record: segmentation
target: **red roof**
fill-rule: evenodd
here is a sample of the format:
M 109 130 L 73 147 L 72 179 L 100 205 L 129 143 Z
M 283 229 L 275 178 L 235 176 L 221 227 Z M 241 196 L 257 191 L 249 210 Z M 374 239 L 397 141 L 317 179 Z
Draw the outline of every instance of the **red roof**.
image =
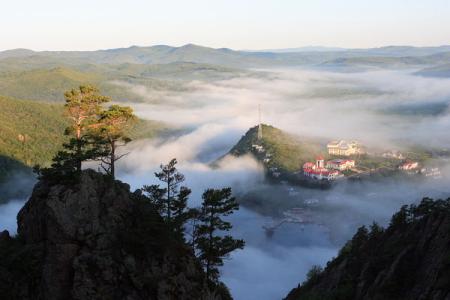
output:
M 318 155 L 316 159 L 319 160 L 324 160 L 324 157 L 320 155 L 319 156 Z
M 305 164 L 304 162 L 303 168 L 306 169 L 313 168 L 311 167 L 315 166 L 315 164 L 311 162 L 306 162 Z
M 327 175 L 334 174 L 339 173 L 339 172 L 335 170 L 321 169 L 317 170 L 311 169 L 307 168 L 309 169 L 305 169 L 304 172 L 311 174 L 318 175 L 329 176 Z

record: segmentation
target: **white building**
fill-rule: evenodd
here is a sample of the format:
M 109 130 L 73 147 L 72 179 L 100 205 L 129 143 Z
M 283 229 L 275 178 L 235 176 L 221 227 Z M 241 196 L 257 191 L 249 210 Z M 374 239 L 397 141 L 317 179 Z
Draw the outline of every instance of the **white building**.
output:
M 418 168 L 418 162 L 415 162 L 410 161 L 406 162 L 400 165 L 399 168 L 401 170 L 413 170 L 417 168 Z
M 354 167 L 355 167 L 355 161 L 350 159 L 336 159 L 328 161 L 326 166 L 328 169 L 332 169 L 342 171 L 350 169 Z
M 303 165 L 303 174 L 308 177 L 313 179 L 320 180 L 326 180 L 330 181 L 336 179 L 341 176 L 340 172 L 336 170 L 332 170 L 325 168 L 325 165 L 323 157 L 318 157 L 315 164 L 311 162 L 308 162 Z
M 341 141 L 333 141 L 327 144 L 328 153 L 331 155 L 342 156 L 347 156 L 364 153 L 363 149 L 361 147 L 358 142 L 354 141 L 348 142 L 344 140 L 339 140 Z

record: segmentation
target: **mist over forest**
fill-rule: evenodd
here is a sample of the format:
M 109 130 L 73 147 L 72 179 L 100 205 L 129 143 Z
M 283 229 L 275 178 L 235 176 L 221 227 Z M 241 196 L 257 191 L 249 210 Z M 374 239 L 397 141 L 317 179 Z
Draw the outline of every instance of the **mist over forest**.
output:
M 177 136 L 166 139 L 134 142 L 128 145 L 129 155 L 120 162 L 121 178 L 136 188 L 148 183 L 160 163 L 175 157 L 180 161 L 179 168 L 186 176 L 186 185 L 193 188 L 192 205 L 199 205 L 200 193 L 206 188 L 231 186 L 238 197 L 251 190 L 262 191 L 265 200 L 269 199 L 275 203 L 291 200 L 285 187 L 269 187 L 271 192 L 267 195 L 261 167 L 252 157 L 229 157 L 213 169 L 209 164 L 227 153 L 245 131 L 258 122 L 258 104 L 262 107 L 262 121 L 302 137 L 317 137 L 325 140 L 340 139 L 356 139 L 372 147 L 401 149 L 410 144 L 426 147 L 449 148 L 450 80 L 422 78 L 403 71 L 379 71 L 359 73 L 340 73 L 311 70 L 279 69 L 257 71 L 266 72 L 262 78 L 239 78 L 209 83 L 197 81 L 190 83 L 193 92 L 160 94 L 163 103 L 149 103 L 133 105 L 139 117 L 176 124 L 190 130 Z M 223 269 L 223 280 L 231 289 L 236 299 L 276 299 L 282 297 L 300 280 L 304 279 L 312 265 L 324 265 L 353 234 L 358 227 L 376 222 L 384 226 L 388 224 L 391 215 L 403 205 L 419 201 L 426 196 L 438 198 L 450 194 L 450 188 L 447 183 L 450 173 L 447 166 L 442 179 L 425 181 L 419 184 L 402 179 L 387 179 L 377 182 L 341 184 L 328 191 L 298 188 L 302 199 L 317 199 L 326 205 L 327 211 L 323 217 L 331 223 L 332 232 L 325 232 L 321 226 L 285 224 L 269 239 L 261 228 L 270 221 L 270 216 L 263 216 L 244 207 L 232 218 L 234 226 L 233 233 L 247 241 L 246 248 L 233 254 Z M 145 92 L 136 86 L 138 93 Z
M 199 206 L 202 192 L 207 188 L 231 187 L 238 200 L 260 198 L 274 207 L 295 207 L 296 203 L 313 199 L 321 205 L 322 210 L 318 216 L 321 224 L 282 224 L 271 237 L 262 228 L 277 219 L 277 213 L 269 214 L 242 200 L 241 209 L 230 218 L 234 226 L 232 233 L 246 241 L 246 247 L 233 253 L 222 269 L 222 279 L 228 286 L 236 299 L 280 299 L 305 278 L 308 271 L 314 265 L 324 266 L 353 235 L 358 227 L 376 222 L 384 226 L 388 225 L 391 217 L 402 205 L 416 203 L 424 197 L 445 198 L 450 194 L 448 155 L 437 159 L 442 175 L 439 179 L 410 180 L 406 178 L 383 178 L 371 181 L 343 182 L 327 190 L 315 189 L 288 184 L 269 183 L 265 180 L 264 167 L 251 155 L 236 157 L 227 153 L 249 129 L 258 123 L 258 107 L 261 107 L 262 121 L 304 140 L 316 139 L 324 146 L 331 140 L 357 140 L 369 148 L 406 151 L 412 147 L 436 153 L 449 151 L 450 145 L 450 79 L 425 77 L 414 74 L 419 69 L 372 69 L 355 72 L 344 72 L 340 69 L 309 67 L 273 67 L 269 68 L 253 68 L 238 76 L 210 81 L 200 79 L 183 81 L 183 90 L 160 87 L 156 90 L 142 83 L 114 80 L 107 83 L 124 88 L 124 93 L 138 97 L 142 101 L 116 102 L 131 106 L 138 117 L 145 120 L 159 121 L 170 126 L 170 133 L 151 138 L 134 140 L 119 151 L 128 154 L 118 162 L 118 179 L 131 185 L 132 190 L 158 182 L 153 174 L 161 165 L 176 157 L 179 162 L 178 168 L 186 177 L 185 185 L 194 190 L 189 200 L 191 206 Z M 0 207 L 0 228 L 16 232 L 16 214 L 26 199 L 14 197 Z M 97 169 L 96 162 L 86 164 Z

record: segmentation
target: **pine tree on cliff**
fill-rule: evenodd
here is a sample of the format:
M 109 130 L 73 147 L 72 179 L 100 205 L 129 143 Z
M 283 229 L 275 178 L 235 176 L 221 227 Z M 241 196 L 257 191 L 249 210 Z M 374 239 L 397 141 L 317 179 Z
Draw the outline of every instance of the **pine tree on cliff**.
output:
M 88 148 L 89 144 L 90 133 L 92 129 L 98 122 L 98 118 L 102 109 L 101 104 L 109 101 L 109 98 L 100 94 L 99 90 L 93 86 L 87 85 L 85 86 L 81 86 L 77 89 L 72 89 L 64 94 L 66 102 L 65 105 L 65 112 L 71 123 L 67 128 L 65 133 L 72 136 L 71 142 L 63 147 L 70 153 L 72 153 L 77 172 L 81 172 L 81 166 L 83 161 L 93 158 L 94 151 Z
M 36 171 L 43 176 L 60 180 L 76 177 L 81 172 L 82 162 L 87 160 L 96 159 L 106 154 L 102 148 L 95 144 L 94 139 L 93 130 L 98 127 L 99 117 L 102 110 L 102 104 L 109 101 L 109 98 L 100 94 L 99 90 L 93 86 L 87 85 L 68 91 L 64 94 L 66 101 L 64 108 L 69 121 L 69 125 L 66 129 L 64 134 L 70 137 L 68 142 L 63 144 L 63 150 L 58 152 L 53 159 L 51 168 L 42 169 L 38 166 L 34 167 Z
M 176 159 L 172 159 L 168 164 L 160 166 L 161 171 L 154 174 L 159 180 L 163 182 L 162 186 L 160 185 L 156 185 L 144 186 L 142 190 L 150 199 L 163 217 L 168 225 L 174 232 L 183 236 L 184 229 L 184 225 L 191 215 L 187 209 L 187 201 L 191 191 L 189 188 L 180 185 L 185 179 L 184 175 L 179 172 L 176 167 L 177 161 Z
M 199 219 L 200 223 L 196 229 L 196 236 L 194 240 L 196 251 L 205 269 L 207 279 L 209 283 L 218 283 L 219 271 L 218 267 L 222 266 L 224 258 L 227 258 L 232 251 L 244 248 L 244 240 L 236 239 L 229 235 L 223 235 L 223 232 L 229 231 L 232 227 L 231 223 L 225 221 L 221 218 L 230 215 L 235 211 L 239 209 L 239 205 L 234 197 L 231 196 L 231 188 L 226 188 L 222 189 L 209 189 L 204 192 L 202 196 L 203 202 L 200 210 Z M 222 231 L 222 234 L 217 233 Z
M 99 125 L 95 135 L 97 143 L 103 147 L 105 156 L 100 158 L 102 163 L 101 166 L 107 174 L 111 175 L 113 179 L 115 176 L 115 162 L 127 154 L 128 153 L 117 155 L 117 148 L 123 146 L 132 140 L 126 135 L 126 130 L 136 118 L 131 107 L 115 105 L 112 105 L 106 110 L 101 111 L 98 122 Z

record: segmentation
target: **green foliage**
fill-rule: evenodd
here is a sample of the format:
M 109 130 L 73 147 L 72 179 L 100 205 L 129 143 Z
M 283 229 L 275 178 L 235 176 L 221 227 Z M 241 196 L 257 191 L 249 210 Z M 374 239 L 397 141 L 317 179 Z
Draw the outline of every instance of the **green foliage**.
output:
M 70 125 L 69 121 L 64 115 L 64 107 L 60 104 L 54 104 L 9 98 L 0 95 L 0 182 L 4 181 L 8 177 L 13 173 L 17 171 L 25 171 L 35 164 L 44 167 L 50 166 L 52 159 L 62 148 L 62 144 L 69 142 L 69 138 L 61 133 Z M 170 129 L 168 127 L 158 122 L 139 119 L 126 130 L 128 136 L 133 139 L 150 138 Z M 20 135 L 25 137 L 24 142 L 19 139 Z
M 176 169 L 177 159 L 172 159 L 168 164 L 160 166 L 161 171 L 154 174 L 163 183 L 162 186 L 158 185 L 143 186 L 142 190 L 147 196 L 163 217 L 168 227 L 172 229 L 173 232 L 182 237 L 184 233 L 184 225 L 190 217 L 190 214 L 187 208 L 187 202 L 191 191 L 188 187 L 180 186 L 185 180 L 185 176 Z
M 111 105 L 107 110 L 103 110 L 99 113 L 99 117 L 93 135 L 97 145 L 103 149 L 101 159 L 102 163 L 102 167 L 113 179 L 115 176 L 115 162 L 127 154 L 117 155 L 117 148 L 123 146 L 132 140 L 126 135 L 127 131 L 131 124 L 136 118 L 131 107 L 115 105 Z
M 160 166 L 161 171 L 154 174 L 164 185 L 147 185 L 135 193 L 139 199 L 146 199 L 157 212 L 161 215 L 166 227 L 175 238 L 184 240 L 184 233 L 189 220 L 193 229 L 190 233 L 192 237 L 191 246 L 193 251 L 198 257 L 205 269 L 209 288 L 213 293 L 222 295 L 222 299 L 230 299 L 228 290 L 219 280 L 219 272 L 218 267 L 223 265 L 223 261 L 233 250 L 244 248 L 244 241 L 234 239 L 229 235 L 223 235 L 223 233 L 229 231 L 232 227 L 231 223 L 223 220 L 222 218 L 228 216 L 239 209 L 239 205 L 231 194 L 231 188 L 226 188 L 219 190 L 209 189 L 204 192 L 202 197 L 203 201 L 200 209 L 188 209 L 187 203 L 191 190 L 180 185 L 185 179 L 183 174 L 179 173 L 176 168 L 177 160 L 173 158 L 168 164 Z
M 46 101 L 63 101 L 63 92 L 75 86 L 86 84 L 89 82 L 98 82 L 99 76 L 92 74 L 84 73 L 71 69 L 63 67 L 57 67 L 50 69 L 38 69 L 26 71 L 12 72 L 4 72 L 0 73 L 0 94 L 23 99 Z
M 139 191 L 139 190 L 133 194 L 133 198 L 136 204 L 133 208 L 133 210 L 129 219 L 132 223 L 123 230 L 119 235 L 120 248 L 124 248 L 126 252 L 130 253 L 140 258 L 145 258 L 151 253 L 154 255 L 160 255 L 179 242 L 168 227 L 167 225 L 145 196 Z
M 389 228 L 394 229 L 394 228 L 399 229 L 404 228 L 410 221 L 411 220 L 410 211 L 407 205 L 403 205 L 400 210 L 393 215 L 391 219 Z
M 450 217 L 450 198 L 446 200 L 433 200 L 425 197 L 418 205 L 403 206 L 398 212 L 394 214 L 388 228 L 384 229 L 374 222 L 371 226 L 369 231 L 365 226 L 360 227 L 354 236 L 340 251 L 338 256 L 328 263 L 326 268 L 317 276 L 312 276 L 298 288 L 293 290 L 286 299 L 354 299 L 356 292 L 363 296 L 384 299 L 404 299 L 419 278 L 423 278 L 425 272 L 438 272 L 437 281 L 427 283 L 436 285 L 427 287 L 432 290 L 450 286 L 450 272 L 447 271 L 450 261 L 443 249 L 448 249 L 448 238 L 442 235 L 450 230 L 448 221 Z M 382 282 L 379 281 L 380 276 L 389 277 Z M 329 285 L 326 281 L 332 278 L 333 284 Z M 433 260 L 433 267 L 427 264 Z M 422 237 L 426 233 L 426 237 Z
M 35 168 L 39 175 L 48 179 L 57 180 L 67 179 L 72 180 L 76 178 L 81 174 L 82 162 L 97 159 L 108 154 L 96 142 L 96 129 L 99 124 L 100 115 L 102 112 L 102 104 L 109 101 L 109 98 L 102 95 L 96 87 L 88 85 L 67 91 L 64 95 L 66 99 L 65 112 L 69 120 L 69 125 L 65 131 L 65 135 L 71 136 L 69 142 L 63 144 L 63 150 L 59 151 L 53 159 L 52 167 L 42 169 L 38 166 Z
M 206 271 L 206 276 L 209 282 L 215 283 L 218 281 L 219 273 L 218 267 L 223 266 L 223 259 L 229 256 L 232 251 L 243 248 L 245 244 L 243 240 L 234 239 L 231 235 L 223 235 L 223 232 L 229 231 L 232 227 L 231 223 L 223 220 L 222 218 L 230 215 L 240 208 L 234 197 L 231 196 L 231 188 L 225 188 L 223 189 L 209 189 L 204 192 L 202 196 L 203 201 L 198 219 L 199 223 L 196 227 L 196 235 L 194 241 L 195 247 L 198 253 L 198 257 L 201 261 Z
M 306 276 L 306 280 L 310 282 L 312 281 L 316 281 L 320 275 L 323 271 L 323 269 L 322 267 L 318 265 L 313 265 L 310 270 L 307 272 Z
M 11 158 L 30 166 L 37 164 L 46 166 L 51 160 L 51 159 L 67 139 L 62 133 L 69 123 L 63 116 L 63 106 L 54 104 L 40 103 L 29 101 L 8 98 L 0 96 L 0 155 Z M 19 141 L 19 134 L 26 137 L 24 142 Z

